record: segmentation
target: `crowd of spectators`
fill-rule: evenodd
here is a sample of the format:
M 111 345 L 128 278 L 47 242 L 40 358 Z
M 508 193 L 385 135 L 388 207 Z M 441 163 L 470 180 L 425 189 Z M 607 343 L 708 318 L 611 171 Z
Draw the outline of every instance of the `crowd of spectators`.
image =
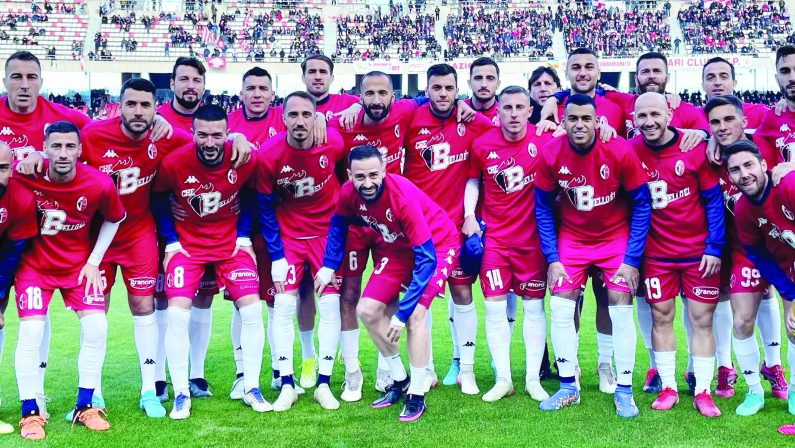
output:
M 743 102 L 749 103 L 762 104 L 772 108 L 779 100 L 783 98 L 783 94 L 779 91 L 735 91 L 735 95 Z M 691 92 L 685 90 L 679 94 L 682 100 L 692 104 L 693 106 L 702 107 L 706 102 L 706 97 L 699 91 Z
M 667 10 L 643 11 L 627 10 L 611 7 L 590 6 L 584 7 L 578 3 L 576 7 L 565 11 L 560 17 L 562 24 L 567 51 L 580 47 L 592 48 L 600 57 L 632 57 L 644 52 L 655 51 L 667 52 L 671 50 L 670 28 Z

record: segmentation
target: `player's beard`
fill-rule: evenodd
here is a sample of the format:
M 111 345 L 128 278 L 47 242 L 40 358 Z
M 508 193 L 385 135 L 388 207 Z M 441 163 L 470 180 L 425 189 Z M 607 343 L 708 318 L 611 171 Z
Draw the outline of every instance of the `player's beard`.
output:
M 214 159 L 210 160 L 205 157 L 205 150 L 211 147 L 206 146 L 197 147 L 197 156 L 200 161 L 205 165 L 211 167 L 219 165 L 223 161 L 224 155 L 224 150 L 223 146 L 219 147 L 212 147 L 217 150 L 217 154 Z
M 379 198 L 383 191 L 383 185 L 384 187 L 383 180 L 375 189 L 374 193 L 364 193 L 362 186 L 357 189 L 357 192 L 362 199 L 367 203 L 371 203 L 375 201 Z
M 791 94 L 788 93 L 788 87 L 790 87 L 795 86 L 795 82 L 784 86 L 780 86 L 780 89 L 786 100 L 791 102 L 795 102 L 795 92 Z
M 473 92 L 474 97 L 481 103 L 487 103 L 494 99 L 496 95 L 494 93 L 488 92 L 484 98 L 481 93 L 482 92 Z
M 152 121 L 148 121 L 144 120 L 146 122 L 146 126 L 140 131 L 134 129 L 129 121 L 122 116 L 121 118 L 121 122 L 125 129 L 131 134 L 139 136 L 144 134 L 150 129 L 152 125 Z
M 179 97 L 175 95 L 175 99 L 179 105 L 186 109 L 191 110 L 197 108 L 201 101 L 201 97 L 197 94 L 195 100 L 187 100 Z
M 640 86 L 640 93 L 644 93 L 653 92 L 665 95 L 667 80 L 665 82 L 652 86 L 651 87 L 648 83 Z
M 387 117 L 390 110 L 390 105 L 386 105 L 381 109 L 376 112 L 371 109 L 372 105 L 364 108 L 365 114 L 372 120 L 377 122 L 382 120 Z
M 7 185 L 5 184 L 0 184 L 0 198 L 2 198 L 7 190 Z

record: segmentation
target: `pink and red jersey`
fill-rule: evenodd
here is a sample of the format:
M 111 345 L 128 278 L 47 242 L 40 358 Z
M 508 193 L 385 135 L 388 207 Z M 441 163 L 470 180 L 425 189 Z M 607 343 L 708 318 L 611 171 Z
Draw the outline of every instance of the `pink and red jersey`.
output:
M 747 129 L 757 129 L 761 124 L 767 114 L 771 110 L 763 104 L 747 103 L 742 103 L 744 116 L 747 121 Z
M 646 174 L 652 205 L 651 221 L 644 252 L 645 256 L 658 259 L 675 260 L 700 258 L 704 252 L 708 235 L 706 210 L 701 200 L 700 193 L 718 185 L 718 171 L 708 163 L 705 152 L 706 146 L 703 142 L 685 154 L 679 150 L 681 135 L 678 131 L 676 137 L 665 145 L 655 148 L 648 146 L 641 134 L 629 141 L 636 151 Z
M 607 121 L 609 125 L 615 129 L 619 136 L 626 136 L 627 131 L 624 110 L 621 106 L 601 95 L 594 95 L 595 108 L 597 117 L 604 117 Z M 562 123 L 565 118 L 564 111 L 566 102 L 565 100 L 558 106 L 559 116 Z M 634 108 L 634 103 L 632 107 Z
M 0 141 L 6 142 L 14 153 L 15 159 L 19 160 L 24 158 L 30 153 L 36 151 L 42 151 L 44 147 L 44 131 L 52 123 L 59 121 L 68 121 L 76 125 L 79 129 L 91 121 L 89 117 L 78 111 L 53 103 L 42 97 L 38 97 L 36 106 L 33 112 L 28 114 L 19 114 L 12 111 L 8 104 L 8 97 L 0 97 Z
M 567 136 L 558 137 L 540 150 L 543 162 L 536 177 L 536 187 L 548 192 L 563 190 L 560 208 L 561 222 L 558 235 L 574 241 L 588 244 L 595 242 L 627 238 L 630 225 L 629 207 L 625 192 L 634 190 L 644 185 L 647 179 L 635 150 L 623 139 L 615 138 L 603 144 L 597 132 L 592 148 L 586 152 L 578 152 L 571 148 Z
M 343 217 L 354 218 L 354 222 L 368 226 L 379 235 L 385 244 L 408 248 L 419 246 L 431 239 L 437 248 L 444 244 L 458 246 L 459 233 L 445 211 L 426 194 L 404 177 L 387 173 L 384 179 L 382 194 L 374 202 L 365 202 L 359 195 L 349 180 L 342 187 L 335 212 Z M 410 271 L 411 266 L 405 268 Z
M 494 126 L 499 126 L 500 124 L 498 115 L 499 113 L 499 103 L 495 100 L 494 104 L 490 107 L 485 109 L 479 109 L 474 106 L 472 102 L 472 98 L 468 98 L 465 102 L 466 104 L 478 113 L 482 115 L 491 120 Z
M 0 198 L 0 238 L 14 241 L 18 241 L 34 237 L 38 234 L 38 228 L 36 214 L 36 205 L 34 196 L 31 192 L 12 177 L 8 182 L 5 193 Z
M 490 120 L 478 114 L 471 123 L 457 123 L 455 108 L 447 119 L 436 117 L 431 111 L 429 103 L 420 107 L 415 114 L 407 134 L 404 176 L 428 195 L 447 212 L 454 224 L 459 227 L 463 224 L 463 202 L 465 185 L 469 175 L 470 151 L 472 140 L 495 128 Z
M 162 117 L 175 129 L 179 129 L 191 134 L 192 134 L 192 126 L 193 114 L 184 114 L 174 110 L 173 101 L 165 104 L 164 104 L 157 108 L 157 113 Z
M 283 110 L 281 106 L 276 107 L 270 106 L 264 116 L 257 118 L 250 118 L 246 116 L 244 106 L 228 114 L 228 126 L 231 132 L 236 132 L 241 133 L 246 137 L 249 142 L 253 144 L 258 148 L 267 140 L 277 134 L 286 130 L 283 120 Z
M 540 247 L 535 220 L 535 188 L 534 183 L 541 161 L 540 148 L 552 139 L 551 133 L 545 133 L 538 138 L 535 134 L 536 128 L 529 123 L 525 138 L 512 143 L 504 138 L 501 127 L 493 129 L 473 141 L 470 177 L 482 178 L 483 189 L 482 216 L 486 224 L 485 243 L 487 247 L 517 248 L 522 247 Z
M 405 134 L 409 128 L 413 116 L 418 107 L 413 100 L 399 100 L 391 104 L 388 116 L 380 123 L 369 125 L 363 124 L 364 110 L 359 113 L 355 127 L 350 131 L 344 129 L 339 123 L 339 118 L 334 118 L 329 121 L 329 127 L 338 130 L 342 137 L 346 151 L 350 151 L 353 147 L 366 144 L 372 145 L 379 149 L 388 172 L 395 174 L 401 174 L 403 157 L 405 152 Z
M 200 261 L 224 259 L 232 254 L 237 236 L 237 216 L 235 204 L 239 202 L 239 193 L 241 189 L 255 173 L 256 153 L 252 153 L 252 160 L 236 169 L 232 166 L 232 142 L 225 142 L 223 160 L 218 166 L 210 167 L 203 164 L 197 157 L 195 143 L 191 142 L 171 153 L 162 160 L 152 191 L 173 193 L 176 201 L 189 215 L 186 219 L 174 221 L 180 245 L 194 258 L 198 257 Z
M 325 114 L 328 121 L 332 118 L 333 114 L 338 113 L 348 108 L 354 104 L 361 102 L 358 96 L 343 93 L 341 94 L 328 94 L 327 97 L 322 100 L 316 101 L 316 111 Z
M 327 143 L 304 150 L 291 147 L 287 142 L 287 132 L 281 133 L 268 140 L 261 148 L 258 155 L 256 185 L 257 193 L 273 194 L 282 201 L 276 205 L 276 216 L 281 236 L 296 239 L 319 237 L 326 237 L 330 219 L 333 214 L 340 186 L 335 174 L 335 164 L 343 159 L 347 154 L 340 133 L 328 128 Z
M 769 140 L 773 142 L 777 151 L 781 154 L 783 161 L 795 161 L 795 112 L 785 109 L 780 115 L 776 115 L 774 110 L 769 110 L 754 134 L 755 137 Z
M 34 193 L 39 217 L 39 237 L 34 239 L 32 246 L 23 256 L 20 265 L 39 272 L 46 272 L 51 275 L 59 275 L 75 273 L 86 263 L 91 250 L 91 240 L 90 235 L 93 218 L 99 213 L 105 221 L 118 222 L 125 218 L 125 211 L 117 191 L 110 177 L 91 167 L 77 162 L 73 179 L 67 182 L 53 182 L 45 174 L 36 176 L 15 175 L 15 179 Z M 45 170 L 49 169 L 49 163 L 45 161 Z
M 710 127 L 702 109 L 697 108 L 689 103 L 681 102 L 677 108 L 672 110 L 672 117 L 669 126 L 679 129 L 692 129 L 703 130 L 709 133 Z M 634 126 L 634 114 L 635 102 L 639 95 L 621 92 L 606 92 L 605 97 L 619 105 L 623 109 L 627 137 L 632 138 L 640 133 Z
M 139 141 L 130 140 L 121 130 L 121 117 L 117 117 L 90 123 L 81 131 L 82 152 L 80 160 L 110 176 L 118 191 L 128 216 L 121 224 L 114 240 L 114 246 L 137 240 L 143 235 L 155 233 L 156 229 L 149 205 L 151 188 L 161 161 L 167 154 L 193 141 L 191 135 L 176 128 L 171 138 L 153 142 L 147 137 Z

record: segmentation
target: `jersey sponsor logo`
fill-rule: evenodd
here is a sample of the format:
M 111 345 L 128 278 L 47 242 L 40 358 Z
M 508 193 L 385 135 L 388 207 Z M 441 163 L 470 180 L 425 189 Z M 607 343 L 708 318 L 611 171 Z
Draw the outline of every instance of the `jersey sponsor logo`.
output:
M 76 203 L 76 207 L 78 211 L 82 211 L 86 209 L 88 205 L 87 199 L 85 196 L 81 196 L 77 199 Z
M 319 159 L 319 166 L 323 169 L 327 168 L 329 161 L 328 163 L 328 159 L 325 155 L 321 155 Z
M 212 183 L 202 185 L 198 189 L 191 190 L 193 194 L 189 197 L 188 201 L 191 207 L 198 216 L 203 217 L 213 214 L 233 201 L 237 198 L 238 192 L 232 193 L 229 198 L 222 200 L 222 195 L 220 191 L 216 191 Z M 185 190 L 183 190 L 183 197 L 185 197 Z
M 229 170 L 227 174 L 227 178 L 229 183 L 234 185 L 237 181 L 238 179 L 238 175 L 235 169 L 233 168 Z
M 113 180 L 116 187 L 120 195 L 126 195 L 134 193 L 138 187 L 148 184 L 154 179 L 155 173 L 149 175 L 144 177 L 140 177 L 141 171 L 139 167 L 133 166 L 134 162 L 132 157 L 127 157 L 112 164 L 102 165 L 99 169 L 110 176 Z
M 497 171 L 494 175 L 494 180 L 501 190 L 508 194 L 523 190 L 524 186 L 528 185 L 534 181 L 534 172 L 526 177 L 522 165 L 516 165 L 514 159 L 511 158 L 504 161 L 497 167 L 488 167 L 490 172 L 493 168 L 497 168 Z
M 154 143 L 150 143 L 148 146 L 147 150 L 147 154 L 149 158 L 153 160 L 157 157 L 157 152 L 158 154 L 157 148 Z
M 668 193 L 668 185 L 666 181 L 662 180 L 657 180 L 648 182 L 647 183 L 649 190 L 653 209 L 662 209 L 671 203 L 683 198 L 690 196 L 690 187 L 686 187 L 676 192 Z
M 600 176 L 603 180 L 607 180 L 608 179 L 610 175 L 610 171 L 609 167 L 605 164 L 602 164 L 600 168 Z
M 422 128 L 418 133 L 418 135 L 429 135 L 430 133 L 430 131 L 426 128 Z
M 293 168 L 288 165 L 284 165 L 281 170 L 280 173 L 284 173 L 293 172 L 294 170 Z
M 147 289 L 155 286 L 157 280 L 153 277 L 137 277 L 128 279 L 129 287 L 135 289 Z
M 795 220 L 795 217 L 792 212 L 783 205 L 781 207 L 783 213 L 787 219 L 791 221 L 794 220 Z
M 546 289 L 546 282 L 541 280 L 531 280 L 527 282 L 520 283 L 520 290 L 525 291 L 542 291 Z
M 443 134 L 438 134 L 428 140 L 423 140 L 416 143 L 415 148 L 420 151 L 420 156 L 430 171 L 436 171 L 444 170 L 454 163 L 465 162 L 468 158 L 470 152 L 465 152 L 451 156 L 451 147 L 449 143 L 445 142 Z
M 677 161 L 675 165 L 675 173 L 677 176 L 681 176 L 684 174 L 685 168 L 685 163 L 681 160 L 677 160 Z
M 776 148 L 780 151 L 785 162 L 793 161 L 795 154 L 795 133 L 789 132 L 789 129 L 788 134 L 782 137 L 777 138 L 775 141 Z
M 15 135 L 13 131 L 10 127 L 6 126 L 4 126 L 0 131 L 0 135 L 7 136 L 11 135 Z
M 367 141 L 367 137 L 361 134 L 358 134 L 354 139 L 354 141 L 359 141 L 359 142 L 363 141 Z
M 105 304 L 105 299 L 104 295 L 100 294 L 98 295 L 89 295 L 84 297 L 83 299 L 83 303 L 87 305 L 101 304 Z
M 528 155 L 529 153 L 530 157 L 535 158 L 537 154 L 537 150 L 538 152 L 536 145 L 533 143 L 529 143 L 528 148 Z
M 717 299 L 719 295 L 719 289 L 715 287 L 697 286 L 692 288 L 692 292 L 697 298 L 708 300 Z
M 771 229 L 767 232 L 769 236 L 773 239 L 778 240 L 782 243 L 789 246 L 795 250 L 795 232 L 789 229 L 782 230 L 775 224 L 771 222 Z M 760 218 L 760 228 L 762 225 L 762 220 L 764 219 Z M 766 225 L 767 221 L 768 220 L 764 220 Z
M 612 191 L 608 195 L 599 197 L 594 196 L 595 191 L 593 186 L 588 184 L 585 176 L 580 176 L 570 180 L 559 179 L 559 184 L 564 190 L 571 204 L 579 211 L 591 211 L 596 207 L 606 205 L 613 201 L 616 197 L 616 192 Z
M 459 137 L 463 137 L 465 135 L 466 131 L 466 127 L 464 123 L 458 123 L 456 129 L 457 133 Z
M 385 243 L 393 243 L 400 237 L 404 236 L 404 233 L 400 231 L 392 232 L 390 228 L 384 224 L 380 224 L 376 218 L 368 215 L 361 216 L 361 218 L 369 227 L 380 234 L 382 238 Z
M 498 159 L 499 157 L 495 151 L 490 151 L 488 154 L 487 159 Z
M 184 183 L 187 184 L 192 184 L 197 183 L 199 182 L 197 178 L 194 176 L 190 175 L 185 181 Z
M 111 149 L 107 149 L 103 156 L 105 158 L 118 158 L 118 157 L 117 153 L 113 150 Z
M 394 134 L 396 138 L 400 138 L 400 125 L 398 124 L 397 123 L 394 127 Z
M 7 209 L 3 207 L 4 208 L 0 208 L 0 224 L 1 224 L 5 223 L 8 217 L 8 213 Z
M 230 272 L 228 276 L 230 280 L 234 281 L 243 280 L 241 281 L 250 280 L 257 280 L 258 276 L 256 272 L 250 269 L 237 269 Z

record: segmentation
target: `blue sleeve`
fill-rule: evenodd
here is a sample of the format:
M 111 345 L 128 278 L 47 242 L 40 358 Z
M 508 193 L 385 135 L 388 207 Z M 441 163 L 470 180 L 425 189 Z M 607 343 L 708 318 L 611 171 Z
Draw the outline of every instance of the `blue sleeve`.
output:
M 535 187 L 535 213 L 537 229 L 539 234 L 541 248 L 548 264 L 559 261 L 557 242 L 557 238 L 552 207 L 554 202 L 553 193 Z
M 4 239 L 0 245 L 0 298 L 4 298 L 12 283 L 14 276 L 17 267 L 22 253 L 26 245 L 27 239 L 18 240 Z
M 251 236 L 252 218 L 257 205 L 254 193 L 250 188 L 243 186 L 239 193 L 240 212 L 238 217 L 237 228 L 237 237 L 249 238 Z
M 398 304 L 398 309 L 395 315 L 401 322 L 406 323 L 416 307 L 427 285 L 430 281 L 436 268 L 436 262 L 435 249 L 432 240 L 430 239 L 419 246 L 411 247 L 414 254 L 414 267 L 412 273 L 412 279 L 405 294 Z
M 429 98 L 423 95 L 419 95 L 412 98 L 412 99 L 416 104 L 417 106 L 421 106 L 429 102 Z
M 623 263 L 638 268 L 640 265 L 651 217 L 651 206 L 650 195 L 647 184 L 645 183 L 640 187 L 627 193 L 631 201 L 631 216 L 630 231 L 624 259 Z
M 566 89 L 555 93 L 551 96 L 554 96 L 557 100 L 559 104 L 562 104 L 565 99 L 569 96 L 571 92 L 570 89 Z
M 755 246 L 743 245 L 749 259 L 758 270 L 764 279 L 774 286 L 783 299 L 791 301 L 795 298 L 795 285 L 788 277 L 784 270 L 778 264 L 763 244 Z
M 170 192 L 153 192 L 151 196 L 150 207 L 156 223 L 158 231 L 164 240 L 166 245 L 178 242 L 178 238 L 169 201 L 170 201 Z
M 707 228 L 708 234 L 704 254 L 717 257 L 721 257 L 722 253 L 722 249 L 725 243 L 725 227 L 723 203 L 722 193 L 719 184 L 707 190 L 701 192 L 701 199 L 705 206 L 707 222 Z
M 327 240 L 323 262 L 323 266 L 332 269 L 336 271 L 342 263 L 344 257 L 346 240 L 349 226 L 351 219 L 336 213 L 331 217 L 330 225 L 327 236 Z
M 284 258 L 284 249 L 280 235 L 279 225 L 275 217 L 276 197 L 274 194 L 267 194 L 257 193 L 256 200 L 258 207 L 258 212 L 260 229 L 268 252 L 271 260 L 276 260 Z

